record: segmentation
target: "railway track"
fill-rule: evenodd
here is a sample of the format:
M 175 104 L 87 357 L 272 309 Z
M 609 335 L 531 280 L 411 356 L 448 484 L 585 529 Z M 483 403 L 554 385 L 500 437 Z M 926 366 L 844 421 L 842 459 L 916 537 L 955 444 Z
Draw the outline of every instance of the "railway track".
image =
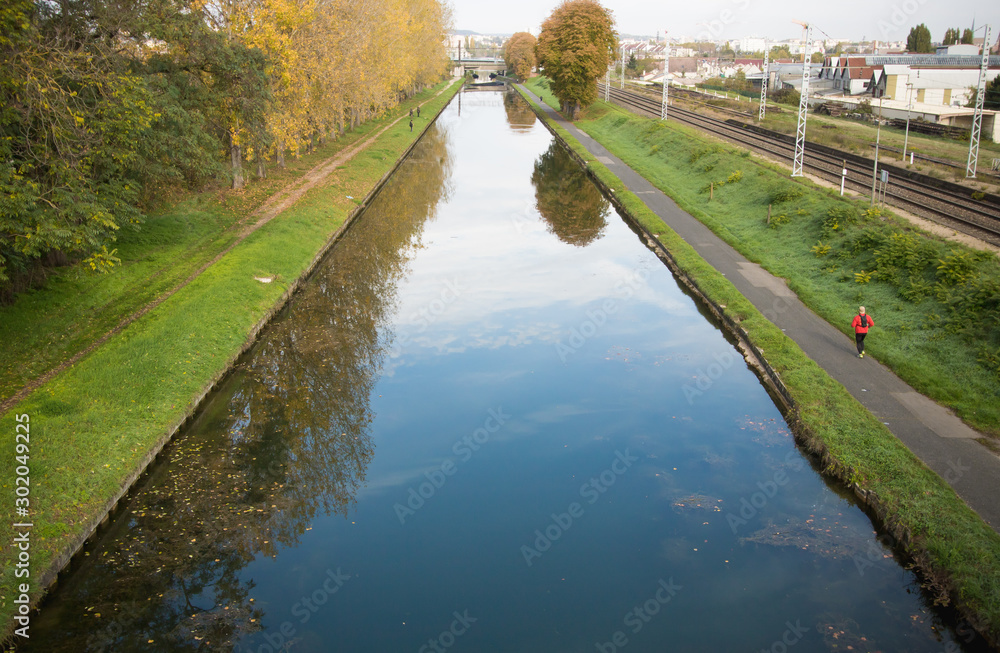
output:
M 971 189 L 963 192 L 937 186 L 932 177 L 925 181 L 913 173 L 907 173 L 911 178 L 892 173 L 893 166 L 881 166 L 890 171 L 891 179 L 885 193 L 886 202 L 914 214 L 1000 246 L 1000 201 L 974 200 Z M 671 104 L 668 117 L 726 140 L 785 161 L 791 160 L 794 154 L 794 138 L 785 135 L 759 133 L 756 126 L 731 120 L 724 121 Z M 874 161 L 850 154 L 829 152 L 830 148 L 807 143 L 802 166 L 816 176 L 839 183 L 845 162 L 847 171 L 845 187 L 866 194 L 870 193 Z M 610 92 L 611 101 L 640 115 L 660 118 L 661 98 L 611 87 Z M 604 84 L 598 84 L 599 93 L 603 96 Z

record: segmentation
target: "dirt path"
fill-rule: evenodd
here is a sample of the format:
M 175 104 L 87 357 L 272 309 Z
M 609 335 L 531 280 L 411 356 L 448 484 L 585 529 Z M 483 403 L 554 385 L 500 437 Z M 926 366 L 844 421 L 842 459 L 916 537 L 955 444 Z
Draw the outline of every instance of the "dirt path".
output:
M 248 224 L 233 242 L 185 279 L 121 321 L 113 328 L 95 340 L 88 346 L 50 370 L 30 381 L 17 392 L 0 403 L 0 414 L 7 411 L 34 391 L 102 345 L 129 325 L 161 304 L 166 300 L 188 285 L 206 270 L 220 260 L 248 237 L 302 198 L 308 191 L 315 187 L 341 166 L 365 149 L 389 129 L 408 116 L 401 115 L 364 140 L 315 166 L 301 177 L 270 197 L 248 217 L 257 219 L 252 224 Z M 416 106 L 423 106 L 426 102 L 438 97 L 449 89 L 448 85 L 430 99 Z

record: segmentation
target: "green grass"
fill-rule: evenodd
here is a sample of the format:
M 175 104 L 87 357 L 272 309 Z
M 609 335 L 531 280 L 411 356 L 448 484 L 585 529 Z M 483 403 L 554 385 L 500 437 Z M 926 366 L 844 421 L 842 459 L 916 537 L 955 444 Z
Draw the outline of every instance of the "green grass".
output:
M 897 543 L 918 561 L 925 572 L 943 582 L 963 612 L 983 632 L 1000 642 L 1000 536 L 981 520 L 940 477 L 913 455 L 885 426 L 807 356 L 791 339 L 759 312 L 724 276 L 709 265 L 616 177 L 558 124 L 548 124 L 572 149 L 601 184 L 610 191 L 623 211 L 666 246 L 680 276 L 687 279 L 717 307 L 731 327 L 742 331 L 750 343 L 764 356 L 796 404 L 791 419 L 804 447 L 818 457 L 825 471 L 866 495 Z M 593 122 L 600 122 L 602 114 L 617 123 L 626 116 L 605 108 L 591 114 Z M 741 169 L 748 173 L 747 160 L 735 157 Z M 737 203 L 739 197 L 728 197 L 729 203 Z
M 1000 381 L 997 368 L 983 361 L 1000 343 L 996 325 L 963 312 L 962 298 L 977 289 L 987 292 L 1000 286 L 1000 263 L 996 258 L 925 234 L 888 215 L 824 232 L 822 221 L 831 209 L 867 209 L 867 203 L 842 199 L 834 192 L 787 178 L 787 172 L 747 156 L 744 150 L 714 142 L 694 130 L 637 117 L 615 107 L 598 103 L 577 124 L 748 258 L 783 278 L 810 308 L 850 336 L 850 320 L 858 305 L 866 305 L 877 323 L 866 343 L 868 350 L 917 390 L 948 406 L 974 427 L 994 436 L 1000 433 Z M 929 295 L 919 299 L 905 297 L 887 265 L 879 266 L 875 252 L 885 246 L 892 233 L 909 234 L 927 253 L 928 261 L 919 277 L 930 285 Z M 949 254 L 965 252 L 975 263 L 975 278 L 954 288 L 938 284 L 933 269 Z M 782 189 L 801 191 L 801 198 L 774 204 L 774 195 Z M 788 222 L 775 229 L 765 223 L 769 203 L 774 217 L 785 216 Z M 811 249 L 820 242 L 831 245 L 831 254 L 818 258 Z M 855 272 L 875 272 L 872 283 L 856 284 Z M 738 183 L 725 183 L 738 170 L 743 176 Z M 711 200 L 707 188 L 711 182 L 715 185 Z
M 0 402 L 12 396 L 26 384 L 82 350 L 140 308 L 177 285 L 236 240 L 243 225 L 237 223 L 283 187 L 296 181 L 314 166 L 365 139 L 416 104 L 427 100 L 443 87 L 439 85 L 415 96 L 387 115 L 367 123 L 297 159 L 288 157 L 285 169 L 269 167 L 267 180 L 255 180 L 240 192 L 217 189 L 188 196 L 153 213 L 138 230 L 123 229 L 114 245 L 122 262 L 111 274 L 94 274 L 78 266 L 54 269 L 44 287 L 23 293 L 9 306 L 0 306 L 0 341 L 17 345 L 0 349 Z
M 807 141 L 873 158 L 876 139 L 882 144 L 879 161 L 978 189 L 996 193 L 1000 187 L 1000 178 L 987 174 L 990 159 L 1000 157 L 1000 144 L 985 138 L 980 143 L 980 173 L 976 180 L 966 180 L 965 174 L 968 152 L 968 139 L 962 140 L 923 134 L 910 130 L 908 139 L 904 129 L 883 126 L 879 135 L 875 124 L 844 117 L 835 117 L 811 112 L 808 119 Z M 765 128 L 791 135 L 795 135 L 797 124 L 797 105 L 770 103 L 765 120 L 759 124 Z M 735 119 L 758 125 L 756 115 L 760 103 L 712 98 L 698 104 L 690 104 L 691 100 L 682 99 L 677 101 L 705 112 L 707 105 L 736 110 L 753 115 Z M 912 165 L 900 159 L 904 143 L 908 152 L 949 160 L 955 165 L 949 166 L 918 159 Z M 631 91 L 650 93 L 649 88 L 633 84 Z M 722 120 L 733 118 L 731 114 L 719 111 L 714 114 Z M 897 148 L 900 152 L 889 151 L 886 147 Z M 651 94 L 659 99 L 659 90 Z
M 254 233 L 175 295 L 28 397 L 1 418 L 0 440 L 8 453 L 0 463 L 3 492 L 13 495 L 15 415 L 28 414 L 31 426 L 31 516 L 33 523 L 31 548 L 32 599 L 40 596 L 39 577 L 103 515 L 105 505 L 137 470 L 151 448 L 189 415 L 198 396 L 225 372 L 255 326 L 269 313 L 358 204 L 345 196 L 366 197 L 419 135 L 401 121 L 301 200 Z M 12 547 L 5 545 L 0 556 L 4 569 L 0 587 L 0 619 L 11 624 L 15 583 Z M 153 231 L 147 232 L 149 257 L 168 256 L 173 249 L 169 237 Z M 429 122 L 461 87 L 457 83 L 441 96 L 427 102 L 422 109 Z M 116 301 L 113 276 L 89 281 L 106 299 L 93 301 Z M 13 537 L 10 519 L 0 525 L 0 540 L 10 543 Z M 200 227 L 203 237 L 228 221 L 205 219 L 210 225 Z M 190 220 L 178 217 L 172 230 L 183 232 Z M 192 200 L 163 215 L 182 216 Z M 275 276 L 275 282 L 262 285 L 253 276 Z M 133 264 L 134 274 L 140 280 L 139 263 Z M 37 301 L 44 307 L 42 290 Z

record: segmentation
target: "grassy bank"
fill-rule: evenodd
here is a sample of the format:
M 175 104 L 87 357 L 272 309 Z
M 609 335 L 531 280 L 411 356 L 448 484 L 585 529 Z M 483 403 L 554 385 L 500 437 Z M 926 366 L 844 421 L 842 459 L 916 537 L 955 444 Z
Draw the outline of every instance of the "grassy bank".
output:
M 806 305 L 848 335 L 851 317 L 859 304 L 867 306 L 877 323 L 867 344 L 869 351 L 918 391 L 950 407 L 972 426 L 995 436 L 1000 434 L 1000 262 L 995 256 L 926 234 L 887 212 L 878 216 L 868 211 L 867 202 L 847 200 L 808 181 L 791 180 L 785 170 L 751 157 L 747 151 L 717 142 L 689 128 L 639 117 L 602 102 L 592 107 L 577 124 L 744 255 L 786 281 Z M 545 82 L 531 80 L 533 89 Z M 769 205 L 773 218 L 767 224 Z
M 56 568 L 104 514 L 109 504 L 144 464 L 150 451 L 186 419 L 200 396 L 220 378 L 257 328 L 346 220 L 420 135 L 420 128 L 411 133 L 403 119 L 290 208 L 267 223 L 177 293 L 2 416 L 0 438 L 7 452 L 14 452 L 15 414 L 30 416 L 31 532 L 31 597 L 36 600 L 42 592 L 39 582 Z M 185 233 L 186 225 L 200 218 L 179 218 L 145 249 L 136 244 L 138 255 L 122 270 L 129 283 L 141 285 L 181 246 L 170 240 L 169 233 Z M 14 536 L 8 518 L 1 527 L 3 575 L 0 587 L 0 615 L 8 628 L 13 615 L 16 581 L 10 544 Z M 228 211 L 215 208 L 205 227 L 189 238 L 218 246 L 227 240 L 221 233 L 248 211 L 229 206 Z M 456 83 L 440 96 L 427 93 L 420 123 L 428 124 L 461 86 Z M 132 301 L 114 293 L 115 279 L 93 281 L 111 304 L 122 308 Z M 2 458 L 0 476 L 6 496 L 13 494 L 14 462 L 12 453 Z M 190 199 L 173 212 L 184 216 L 185 208 L 211 205 L 212 197 Z M 254 277 L 271 277 L 274 282 L 262 283 Z M 380 126 L 368 125 L 367 134 Z M 37 303 L 44 305 L 42 292 Z
M 556 123 L 550 123 L 616 201 L 617 205 L 664 245 L 679 274 L 719 309 L 721 317 L 763 354 L 796 405 L 792 419 L 801 442 L 821 460 L 824 470 L 853 488 L 872 508 L 899 545 L 915 558 L 929 576 L 939 581 L 977 629 L 1000 643 L 1000 537 L 975 514 L 936 473 L 927 468 L 875 417 L 801 351 L 799 347 L 740 294 L 730 281 L 708 264 L 636 196 L 627 190 L 617 177 Z M 601 107 L 583 125 L 602 140 L 605 135 L 591 126 L 606 116 L 625 125 L 630 117 Z M 689 149 L 705 147 L 695 135 L 678 129 L 677 139 L 687 139 Z M 734 164 L 746 170 L 750 161 L 736 155 Z M 729 196 L 729 204 L 738 203 L 739 196 Z M 655 130 L 676 131 L 658 126 Z M 739 189 L 749 193 L 749 185 Z M 687 154 L 679 161 L 688 162 Z
M 972 180 L 965 179 L 969 143 L 967 138 L 963 140 L 919 133 L 911 129 L 908 136 L 905 129 L 883 125 L 879 133 L 875 124 L 855 119 L 810 113 L 808 120 L 808 141 L 847 151 L 870 158 L 874 156 L 874 145 L 878 139 L 881 146 L 880 161 L 985 191 L 996 192 L 1000 184 L 1000 177 L 987 174 L 990 159 L 1000 157 L 1000 144 L 984 137 L 980 144 L 978 179 Z M 724 120 L 735 117 L 723 111 L 712 111 L 708 106 L 726 108 L 750 114 L 737 120 L 758 124 L 756 119 L 759 101 L 738 101 L 719 98 L 704 98 L 701 104 L 691 104 L 681 99 L 682 106 L 692 107 Z M 794 136 L 797 126 L 797 105 L 770 103 L 762 127 Z M 914 164 L 901 160 L 903 145 L 910 152 L 950 161 L 955 165 L 949 166 L 916 158 Z M 647 87 L 637 86 L 632 89 L 652 94 L 656 98 L 660 98 L 660 87 Z M 877 102 L 873 108 L 877 114 Z
M 289 157 L 285 168 L 269 167 L 267 179 L 255 180 L 242 190 L 216 189 L 184 197 L 153 212 L 138 230 L 123 228 L 115 245 L 122 263 L 110 275 L 92 274 L 78 266 L 53 269 L 44 287 L 21 294 L 12 305 L 0 306 L 0 341 L 17 345 L 0 349 L 0 401 L 7 399 L 29 382 L 85 348 L 125 318 L 186 279 L 236 240 L 249 215 L 279 190 L 295 182 L 316 165 L 361 142 L 416 105 L 432 97 L 443 88 L 443 84 L 424 91 L 399 106 L 393 113 L 362 125 L 297 159 Z

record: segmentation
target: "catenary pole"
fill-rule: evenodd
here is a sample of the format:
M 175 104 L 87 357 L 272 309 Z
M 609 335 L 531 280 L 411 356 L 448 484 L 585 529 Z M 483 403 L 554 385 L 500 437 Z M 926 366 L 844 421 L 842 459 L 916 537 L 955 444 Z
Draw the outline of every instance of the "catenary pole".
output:
M 967 178 L 975 178 L 977 169 L 980 135 L 985 94 L 985 83 L 989 60 L 991 30 L 990 25 L 986 24 L 983 45 L 983 52 L 977 90 L 976 103 L 971 133 L 966 175 Z
M 769 56 L 767 44 L 767 41 L 765 40 L 761 88 L 759 115 L 759 121 L 763 121 L 765 114 L 766 100 L 769 78 Z
M 793 162 L 792 177 L 803 176 L 803 165 L 808 103 L 808 97 L 810 66 L 810 43 L 811 29 L 809 25 L 805 23 L 805 39 L 803 61 L 803 69 L 796 135 L 796 142 Z

